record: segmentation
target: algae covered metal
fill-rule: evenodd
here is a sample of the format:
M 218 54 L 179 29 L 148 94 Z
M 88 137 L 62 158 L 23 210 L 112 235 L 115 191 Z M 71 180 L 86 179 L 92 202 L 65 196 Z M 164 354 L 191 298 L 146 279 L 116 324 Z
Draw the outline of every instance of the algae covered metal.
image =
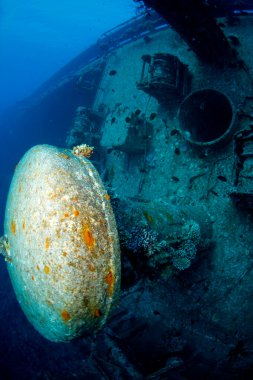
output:
M 105 322 L 113 304 L 117 299 L 120 283 L 120 254 L 117 231 L 109 196 L 106 191 L 95 168 L 88 159 L 82 156 L 76 156 L 70 151 L 47 145 L 38 145 L 29 150 L 21 160 L 16 169 L 9 192 L 5 218 L 5 235 L 8 239 L 10 250 L 7 266 L 17 298 L 28 319 L 44 337 L 52 341 L 67 341 L 99 329 Z

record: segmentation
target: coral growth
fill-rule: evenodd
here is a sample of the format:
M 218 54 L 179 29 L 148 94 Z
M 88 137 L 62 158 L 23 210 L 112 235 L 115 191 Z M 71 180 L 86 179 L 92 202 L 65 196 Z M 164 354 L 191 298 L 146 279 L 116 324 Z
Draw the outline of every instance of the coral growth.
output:
M 129 237 L 130 237 L 129 241 L 125 240 L 127 248 L 134 253 L 143 252 L 147 257 L 151 257 L 154 254 L 155 250 L 155 245 L 157 241 L 158 237 L 157 233 L 149 228 L 145 228 L 140 226 L 134 226 L 130 231 Z
M 200 228 L 199 224 L 191 220 L 183 226 L 182 231 L 182 235 L 183 239 L 180 245 L 179 244 L 179 249 L 175 250 L 172 254 L 172 262 L 173 266 L 179 270 L 183 270 L 189 268 L 191 264 L 192 260 L 194 260 L 201 240 Z
M 200 227 L 197 222 L 190 220 L 181 226 L 179 234 L 173 240 L 170 236 L 165 239 L 149 226 L 141 225 L 133 227 L 128 231 L 120 232 L 120 238 L 123 249 L 125 249 L 129 252 L 142 259 L 149 268 L 159 272 L 159 268 L 170 265 L 180 272 L 190 267 L 197 254 L 201 250 L 208 249 L 210 246 L 210 241 L 207 241 L 201 236 Z
M 196 256 L 197 251 L 197 247 L 194 243 L 190 241 L 186 241 L 179 249 L 174 251 L 171 256 L 172 256 L 172 262 L 173 266 L 179 270 L 184 270 L 190 267 L 192 260 L 194 260 Z
M 82 144 L 74 147 L 73 147 L 72 151 L 74 155 L 79 156 L 83 156 L 89 159 L 92 154 L 94 149 L 95 148 L 86 144 Z
M 129 200 L 119 199 L 113 188 L 107 188 L 111 198 L 111 203 L 115 213 L 122 252 L 125 256 L 136 269 L 141 268 L 142 273 L 146 268 L 148 273 L 159 275 L 166 267 L 174 272 L 182 271 L 190 267 L 200 252 L 208 250 L 213 246 L 212 233 L 212 229 L 209 223 L 203 223 L 203 218 L 200 218 L 195 212 L 195 219 L 191 219 L 192 212 L 188 214 L 182 213 L 162 205 L 147 203 L 142 204 L 133 202 L 132 205 Z

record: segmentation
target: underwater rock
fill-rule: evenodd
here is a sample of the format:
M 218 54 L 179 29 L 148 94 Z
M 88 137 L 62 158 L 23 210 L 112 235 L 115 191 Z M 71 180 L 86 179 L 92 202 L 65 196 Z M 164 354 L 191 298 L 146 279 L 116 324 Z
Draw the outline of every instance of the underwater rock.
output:
M 97 172 L 89 160 L 82 156 L 75 156 L 69 151 L 46 145 L 38 145 L 29 150 L 21 160 L 16 169 L 9 192 L 5 217 L 5 233 L 9 243 L 11 261 L 7 262 L 9 274 L 18 300 L 25 314 L 34 327 L 46 338 L 56 342 L 69 340 L 97 330 L 102 327 L 119 293 L 120 279 L 120 255 L 117 231 L 113 213 L 106 190 L 105 190 Z

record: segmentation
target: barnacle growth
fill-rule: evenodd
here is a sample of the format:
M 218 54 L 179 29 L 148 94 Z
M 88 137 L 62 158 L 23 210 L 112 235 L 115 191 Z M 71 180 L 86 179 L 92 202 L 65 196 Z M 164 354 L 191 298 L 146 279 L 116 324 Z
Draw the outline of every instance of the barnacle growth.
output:
M 119 294 L 120 278 L 120 255 L 117 230 L 113 212 L 105 189 L 95 168 L 87 158 L 80 154 L 77 159 L 70 151 L 46 145 L 38 145 L 29 150 L 21 160 L 14 174 L 8 196 L 5 217 L 5 235 L 8 239 L 8 245 L 5 239 L 1 240 L 0 248 L 6 256 L 9 245 L 10 251 L 7 262 L 7 266 L 16 296 L 29 321 L 44 337 L 52 341 L 69 341 L 77 337 L 89 334 L 101 328 L 106 321 L 109 313 Z

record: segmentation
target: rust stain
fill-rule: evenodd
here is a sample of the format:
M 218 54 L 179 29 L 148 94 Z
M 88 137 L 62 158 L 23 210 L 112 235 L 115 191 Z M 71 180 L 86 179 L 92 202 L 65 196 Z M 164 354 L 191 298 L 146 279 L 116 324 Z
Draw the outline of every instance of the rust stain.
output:
M 40 270 L 40 269 L 39 265 L 36 265 L 36 269 L 39 270 Z
M 64 213 L 64 217 L 67 218 L 69 217 L 69 213 L 65 212 L 67 213 Z
M 66 323 L 71 319 L 70 315 L 67 310 L 63 309 L 65 310 L 62 310 L 61 315 L 62 318 L 65 323 Z
M 11 223 L 11 232 L 14 236 L 16 232 L 16 224 L 14 220 L 12 220 Z
M 45 264 L 44 269 L 45 274 L 47 274 L 47 276 L 50 272 L 50 267 L 46 265 Z
M 26 226 L 25 220 L 23 220 L 22 225 L 22 229 L 24 230 Z
M 48 236 L 45 241 L 45 249 L 47 250 L 49 248 L 50 244 L 50 239 Z
M 84 226 L 83 229 L 83 237 L 86 244 L 89 248 L 93 247 L 95 243 L 95 240 L 91 232 L 88 228 Z
M 67 252 L 63 252 L 63 256 L 66 257 L 67 256 Z
M 31 276 L 33 277 L 31 277 L 34 282 L 34 278 L 35 279 L 33 275 Z
M 61 157 L 65 159 L 69 159 L 70 158 L 67 154 L 63 153 L 59 153 L 58 156 Z
M 49 199 L 54 199 L 58 197 L 58 194 L 54 193 L 50 193 L 49 195 Z
M 108 286 L 107 291 L 107 293 L 110 297 L 113 293 L 113 290 L 114 286 L 115 278 L 113 273 L 111 269 L 105 277 L 105 281 Z
M 80 214 L 78 210 L 74 209 L 73 212 L 74 217 L 78 217 L 79 215 Z

